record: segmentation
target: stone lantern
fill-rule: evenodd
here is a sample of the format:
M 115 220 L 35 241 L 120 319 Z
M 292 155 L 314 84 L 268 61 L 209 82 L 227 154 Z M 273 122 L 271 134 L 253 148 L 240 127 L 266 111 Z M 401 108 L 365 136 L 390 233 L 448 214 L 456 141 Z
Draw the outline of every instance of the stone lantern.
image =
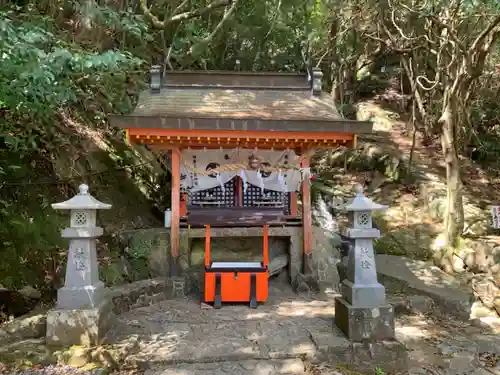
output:
M 392 306 L 386 304 L 385 287 L 378 282 L 373 245 L 373 240 L 380 237 L 380 231 L 372 226 L 372 212 L 378 210 L 386 210 L 387 206 L 377 204 L 363 194 L 361 186 L 357 185 L 355 189 L 355 197 L 342 208 L 349 213 L 350 221 L 350 227 L 345 229 L 344 236 L 348 237 L 352 245 L 348 255 L 346 275 L 341 284 L 341 297 L 337 297 L 335 303 L 335 318 L 336 324 L 352 341 L 375 340 L 385 340 L 394 338 L 394 315 Z
M 77 195 L 64 202 L 52 204 L 52 208 L 59 210 L 70 210 L 70 226 L 62 231 L 62 237 L 69 239 L 69 247 L 64 286 L 58 290 L 56 309 L 50 311 L 47 320 L 47 340 L 52 343 L 72 345 L 77 344 L 94 344 L 102 325 L 103 316 L 108 314 L 107 301 L 104 284 L 99 278 L 99 274 L 96 250 L 96 239 L 103 234 L 103 229 L 96 226 L 97 209 L 111 209 L 111 205 L 100 202 L 89 194 L 87 185 L 81 184 Z

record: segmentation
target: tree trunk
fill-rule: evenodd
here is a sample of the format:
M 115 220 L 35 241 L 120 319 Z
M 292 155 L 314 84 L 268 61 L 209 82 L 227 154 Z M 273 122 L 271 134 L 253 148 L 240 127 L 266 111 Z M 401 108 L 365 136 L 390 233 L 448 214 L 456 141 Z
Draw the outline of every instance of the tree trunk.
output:
M 457 113 L 456 100 L 445 92 L 445 98 L 443 101 L 444 106 L 442 114 L 439 120 L 441 127 L 441 138 L 443 153 L 446 165 L 447 197 L 447 202 L 444 219 L 443 240 L 444 248 L 449 248 L 454 246 L 457 239 L 462 233 L 464 225 L 464 215 L 463 208 L 462 189 L 460 175 L 460 162 L 458 154 L 457 119 Z M 444 254 L 443 252 L 439 264 L 443 259 Z
M 415 55 L 410 59 L 402 55 L 401 62 L 409 82 L 412 94 L 412 100 L 416 103 L 419 115 L 420 120 L 424 126 L 423 132 L 424 144 L 431 144 L 431 136 L 432 130 L 430 126 L 430 120 L 425 107 L 422 96 L 416 83 L 414 74 L 415 68 L 415 62 L 416 58 Z

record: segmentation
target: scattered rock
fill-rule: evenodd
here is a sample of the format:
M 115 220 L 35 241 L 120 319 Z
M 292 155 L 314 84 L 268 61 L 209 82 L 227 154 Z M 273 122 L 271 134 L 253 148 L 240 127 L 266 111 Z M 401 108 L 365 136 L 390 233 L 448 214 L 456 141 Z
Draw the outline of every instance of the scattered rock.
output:
M 37 312 L 33 312 L 27 315 L 16 318 L 11 321 L 4 323 L 0 331 L 0 338 L 2 337 L 9 342 L 12 342 L 17 340 L 32 339 L 44 337 L 46 333 L 46 323 L 47 317 L 45 311 L 41 311 Z
M 480 319 L 486 317 L 496 317 L 497 315 L 496 311 L 492 309 L 487 307 L 480 301 L 475 301 L 477 302 L 474 302 L 471 308 L 471 314 L 470 318 L 473 319 Z
M 486 236 L 478 238 L 466 240 L 464 248 L 458 254 L 470 271 L 478 273 L 489 273 L 494 274 L 498 272 L 496 269 L 500 263 L 500 246 L 498 237 L 494 236 Z
M 396 316 L 412 314 L 409 306 L 409 301 L 405 298 L 402 296 L 398 296 L 396 297 L 392 296 L 388 301 L 393 307 Z
M 115 369 L 119 367 L 119 362 L 123 359 L 115 352 L 109 348 L 103 348 L 98 348 L 92 353 L 91 358 L 93 362 L 98 363 L 103 366 L 110 369 Z
M 320 288 L 318 283 L 316 279 L 312 275 L 310 276 L 299 273 L 296 280 L 296 284 L 294 287 L 295 292 L 298 293 L 315 293 L 319 292 Z
M 41 293 L 31 286 L 30 287 L 29 285 L 24 287 L 18 292 L 22 295 L 27 298 L 32 299 L 38 300 L 39 299 L 42 297 Z
M 413 295 L 408 298 L 408 304 L 409 310 L 413 313 L 420 313 L 424 314 L 432 312 L 434 309 L 434 303 L 432 299 L 428 297 L 420 295 Z
M 438 345 L 439 354 L 446 356 L 451 356 L 455 354 L 458 350 L 456 347 L 450 345 L 445 343 L 446 344 L 442 344 Z
M 28 365 L 30 366 L 39 365 L 44 365 L 56 362 L 56 358 L 47 347 L 44 339 L 31 339 L 27 340 L 21 340 L 13 343 L 1 345 L 0 348 L 0 362 L 8 366 L 21 367 Z
M 118 344 L 112 345 L 102 346 L 94 348 L 90 354 L 90 357 L 93 363 L 108 369 L 117 369 L 126 361 L 127 357 L 139 349 L 139 339 L 137 335 L 131 335 L 126 339 Z
M 452 255 L 451 260 L 451 267 L 454 273 L 462 273 L 466 271 L 467 269 L 466 263 L 465 263 L 463 259 L 456 255 Z
M 485 275 L 476 275 L 472 277 L 470 282 L 475 296 L 487 307 L 495 310 L 500 316 L 500 286 L 498 285 L 500 282 L 496 280 L 492 277 Z
M 368 187 L 369 191 L 373 192 L 380 188 L 384 183 L 385 181 L 385 176 L 381 173 L 379 171 L 375 171 L 374 175 Z

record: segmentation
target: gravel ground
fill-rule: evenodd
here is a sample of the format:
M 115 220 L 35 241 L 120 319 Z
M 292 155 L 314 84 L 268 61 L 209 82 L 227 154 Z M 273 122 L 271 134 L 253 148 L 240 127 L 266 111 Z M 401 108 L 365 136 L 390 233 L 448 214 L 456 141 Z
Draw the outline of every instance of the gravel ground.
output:
M 2 374 L 23 375 L 104 375 L 106 372 L 100 369 L 88 371 L 85 371 L 73 368 L 69 366 L 58 366 L 51 365 L 47 366 L 37 366 L 29 369 L 19 370 L 14 371 L 5 369 L 5 370 L 1 372 Z
M 53 365 L 36 367 L 28 369 L 14 371 L 2 368 L 0 363 L 0 374 L 3 375 L 140 375 L 142 372 L 127 370 L 123 370 L 119 371 L 111 372 L 105 369 L 83 370 L 77 369 L 70 366 L 57 366 Z

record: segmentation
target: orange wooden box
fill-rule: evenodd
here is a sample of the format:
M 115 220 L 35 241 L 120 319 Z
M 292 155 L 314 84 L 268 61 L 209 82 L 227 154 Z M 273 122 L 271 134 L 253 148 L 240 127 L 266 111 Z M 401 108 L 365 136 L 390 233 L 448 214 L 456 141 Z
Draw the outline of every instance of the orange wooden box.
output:
M 216 278 L 220 276 L 220 288 L 221 302 L 250 302 L 252 290 L 251 281 L 252 275 L 255 275 L 255 293 L 257 302 L 266 302 L 268 295 L 268 271 L 260 272 L 234 272 L 230 271 L 218 272 L 212 272 L 208 270 L 205 273 L 205 302 L 215 302 L 216 288 Z
M 266 302 L 268 295 L 268 225 L 264 225 L 263 230 L 263 260 L 261 263 L 257 262 L 212 262 L 210 258 L 210 245 L 211 240 L 210 225 L 205 225 L 205 249 L 204 298 L 205 302 L 213 302 L 215 308 L 220 308 L 222 302 L 249 302 L 251 308 L 256 308 L 258 302 Z

